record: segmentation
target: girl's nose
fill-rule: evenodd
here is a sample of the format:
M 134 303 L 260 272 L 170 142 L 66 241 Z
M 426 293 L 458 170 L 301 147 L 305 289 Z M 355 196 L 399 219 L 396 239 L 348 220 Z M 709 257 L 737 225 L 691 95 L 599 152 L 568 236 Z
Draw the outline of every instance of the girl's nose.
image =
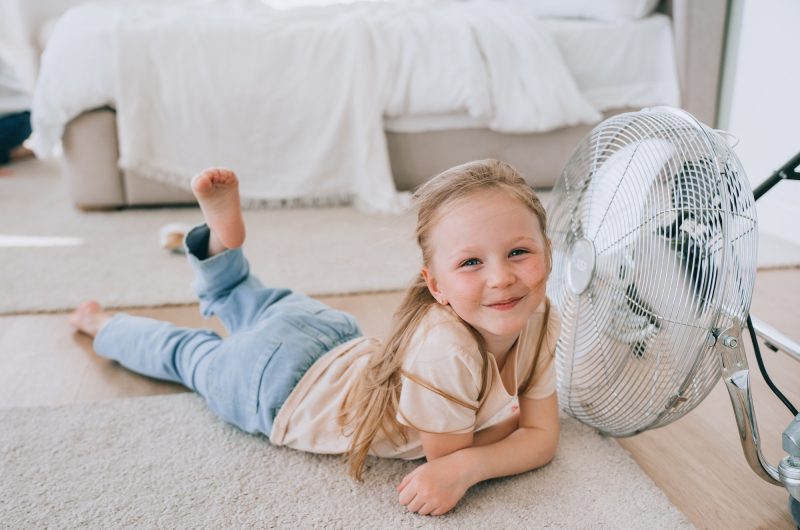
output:
M 507 264 L 503 263 L 491 267 L 487 283 L 490 288 L 503 288 L 512 284 L 515 280 L 515 276 L 512 270 Z

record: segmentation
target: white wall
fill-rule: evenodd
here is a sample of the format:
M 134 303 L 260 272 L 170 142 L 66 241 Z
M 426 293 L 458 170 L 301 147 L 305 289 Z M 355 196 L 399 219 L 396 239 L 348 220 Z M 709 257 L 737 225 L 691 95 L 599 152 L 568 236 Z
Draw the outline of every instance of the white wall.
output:
M 741 140 L 735 149 L 753 185 L 757 185 L 800 151 L 800 36 L 800 0 L 734 0 L 726 61 L 720 112 L 720 128 L 726 129 Z M 800 245 L 800 181 L 787 181 L 780 183 L 758 201 L 760 230 Z

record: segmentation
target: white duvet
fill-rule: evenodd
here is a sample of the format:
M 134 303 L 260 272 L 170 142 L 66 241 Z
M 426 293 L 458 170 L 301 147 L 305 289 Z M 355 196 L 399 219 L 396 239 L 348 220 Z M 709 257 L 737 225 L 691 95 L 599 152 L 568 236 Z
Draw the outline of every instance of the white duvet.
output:
M 396 192 L 390 170 L 383 125 L 384 116 L 463 112 L 486 121 L 493 130 L 505 132 L 539 132 L 571 124 L 595 122 L 601 115 L 580 93 L 552 40 L 535 17 L 510 4 L 489 0 L 357 4 L 277 10 L 258 3 L 192 2 L 166 5 L 85 5 L 69 11 L 58 24 L 44 54 L 33 103 L 33 121 L 38 155 L 49 154 L 60 139 L 67 122 L 86 110 L 109 105 L 117 109 L 121 167 L 187 187 L 192 175 L 207 166 L 226 166 L 238 171 L 243 196 L 253 201 L 309 203 L 350 200 L 366 211 L 393 212 L 406 207 L 406 197 Z

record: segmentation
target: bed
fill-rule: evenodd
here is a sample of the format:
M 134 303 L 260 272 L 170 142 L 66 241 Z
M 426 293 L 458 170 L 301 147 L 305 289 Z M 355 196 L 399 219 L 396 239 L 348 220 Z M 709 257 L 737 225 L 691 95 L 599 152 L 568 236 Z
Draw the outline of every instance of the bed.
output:
M 530 8 L 520 1 L 480 0 L 476 2 L 438 2 L 435 9 L 462 9 L 469 3 L 471 11 L 448 11 L 446 17 L 432 17 L 428 5 L 408 15 L 383 5 L 366 26 L 349 14 L 364 8 L 372 18 L 376 7 L 364 3 L 306 10 L 302 32 L 284 30 L 296 21 L 296 9 L 279 12 L 289 18 L 256 42 L 277 50 L 272 57 L 262 49 L 259 65 L 284 59 L 297 66 L 297 78 L 283 86 L 237 67 L 213 93 L 226 94 L 211 104 L 208 93 L 186 98 L 192 78 L 175 71 L 196 72 L 220 50 L 217 64 L 225 65 L 232 50 L 245 50 L 255 42 L 244 37 L 223 48 L 217 44 L 178 64 L 158 50 L 197 46 L 180 10 L 167 13 L 140 10 L 132 20 L 128 11 L 96 6 L 68 12 L 47 44 L 34 100 L 34 122 L 40 154 L 50 154 L 59 140 L 63 143 L 62 168 L 74 204 L 85 209 L 192 203 L 187 183 L 193 172 L 205 165 L 229 165 L 246 176 L 243 194 L 250 202 L 273 205 L 353 202 L 366 211 L 389 212 L 403 209 L 408 191 L 442 169 L 475 158 L 496 157 L 514 164 L 536 188 L 551 187 L 578 140 L 602 117 L 641 107 L 663 104 L 684 107 L 706 123 L 715 123 L 726 9 L 724 0 L 661 2 L 656 12 L 637 18 L 605 20 L 571 17 L 528 17 Z M 345 28 L 337 38 L 321 38 L 312 58 L 295 41 L 306 41 L 321 13 Z M 236 88 L 261 84 L 282 103 L 235 110 L 237 101 L 251 96 Z M 281 135 L 267 127 L 256 131 L 244 117 L 233 121 L 247 126 L 231 128 L 231 136 L 220 135 L 227 111 L 245 113 L 251 109 L 257 123 L 278 123 Z M 291 114 L 324 99 L 326 91 L 341 94 L 306 119 L 291 121 Z M 231 42 L 230 33 L 247 34 L 235 12 L 216 42 Z M 349 58 L 328 68 L 308 68 L 306 60 L 321 62 L 327 50 L 334 57 Z M 306 86 L 325 86 L 317 97 Z M 210 31 L 222 32 L 216 15 Z M 410 21 L 406 27 L 396 22 L 401 15 Z M 258 33 L 264 25 L 254 23 L 251 33 Z M 464 18 L 468 31 L 454 24 Z M 481 44 L 472 51 L 469 40 Z

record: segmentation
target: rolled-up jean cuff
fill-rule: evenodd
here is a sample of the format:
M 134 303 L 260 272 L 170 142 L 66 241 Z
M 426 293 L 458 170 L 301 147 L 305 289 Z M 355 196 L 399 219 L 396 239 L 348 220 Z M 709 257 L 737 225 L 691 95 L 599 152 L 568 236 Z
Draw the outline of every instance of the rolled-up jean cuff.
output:
M 208 258 L 208 247 L 210 236 L 210 230 L 206 224 L 201 224 L 191 229 L 185 236 L 184 245 L 186 250 L 186 254 L 192 266 L 196 270 L 198 266 L 206 271 L 211 273 L 224 270 L 238 261 L 244 262 L 242 248 L 231 249 L 227 249 L 220 253 Z
M 208 243 L 210 236 L 210 230 L 206 224 L 201 224 L 193 228 L 186 234 L 184 243 L 186 250 L 187 259 L 195 275 L 193 286 L 197 295 L 202 298 L 204 294 L 209 293 L 209 287 L 214 286 L 215 291 L 219 286 L 224 286 L 223 290 L 237 283 L 249 275 L 249 265 L 243 254 L 242 248 L 228 249 L 218 254 L 208 257 Z
M 207 224 L 203 223 L 194 227 L 187 232 L 184 239 L 184 245 L 187 255 L 191 256 L 199 260 L 204 260 L 208 258 L 208 246 L 210 239 L 210 230 Z
M 93 339 L 93 348 L 95 352 L 103 357 L 115 359 L 111 354 L 118 346 L 118 336 L 115 329 L 118 324 L 128 316 L 124 313 L 117 313 L 107 322 L 103 326 Z

